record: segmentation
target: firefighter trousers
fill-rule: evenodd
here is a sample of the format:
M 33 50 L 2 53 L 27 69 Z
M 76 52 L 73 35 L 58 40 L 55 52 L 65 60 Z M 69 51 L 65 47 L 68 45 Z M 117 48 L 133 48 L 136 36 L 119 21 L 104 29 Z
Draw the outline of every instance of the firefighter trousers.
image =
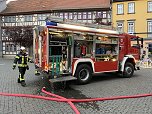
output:
M 18 78 L 20 82 L 25 82 L 24 75 L 26 71 L 26 67 L 19 67 L 19 77 Z

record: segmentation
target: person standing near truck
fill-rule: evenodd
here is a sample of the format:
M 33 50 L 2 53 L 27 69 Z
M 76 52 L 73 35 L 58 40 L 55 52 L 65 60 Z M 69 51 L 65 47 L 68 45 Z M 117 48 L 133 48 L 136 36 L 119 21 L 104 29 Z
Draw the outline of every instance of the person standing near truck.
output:
M 28 67 L 27 62 L 31 62 L 31 61 L 27 54 L 26 55 L 26 51 L 25 47 L 22 46 L 20 49 L 20 51 L 16 56 L 14 60 L 13 69 L 12 67 L 13 71 L 15 69 L 17 64 L 18 64 L 19 74 L 19 76 L 17 81 L 19 84 L 20 82 L 22 86 L 25 87 L 26 85 L 24 77 L 24 75 L 27 69 L 28 71 L 29 69 L 29 65 Z

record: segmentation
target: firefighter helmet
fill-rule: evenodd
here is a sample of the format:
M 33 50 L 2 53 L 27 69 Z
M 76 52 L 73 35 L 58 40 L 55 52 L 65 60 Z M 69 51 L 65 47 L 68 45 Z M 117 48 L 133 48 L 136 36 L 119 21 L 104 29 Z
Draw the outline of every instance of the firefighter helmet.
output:
M 20 50 L 22 51 L 25 50 L 25 47 L 21 46 Z
M 26 48 L 22 46 L 21 45 L 20 52 L 25 53 L 26 53 Z

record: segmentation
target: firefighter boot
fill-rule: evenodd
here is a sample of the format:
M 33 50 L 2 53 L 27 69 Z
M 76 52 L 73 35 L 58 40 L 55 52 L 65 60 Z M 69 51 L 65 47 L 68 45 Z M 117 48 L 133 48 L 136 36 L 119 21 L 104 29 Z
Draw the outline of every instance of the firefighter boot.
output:
M 35 70 L 35 75 L 40 75 L 39 71 L 37 70 Z
M 21 83 L 19 77 L 17 81 L 19 83 Z
M 22 81 L 21 84 L 21 86 L 25 87 L 26 85 L 25 81 Z

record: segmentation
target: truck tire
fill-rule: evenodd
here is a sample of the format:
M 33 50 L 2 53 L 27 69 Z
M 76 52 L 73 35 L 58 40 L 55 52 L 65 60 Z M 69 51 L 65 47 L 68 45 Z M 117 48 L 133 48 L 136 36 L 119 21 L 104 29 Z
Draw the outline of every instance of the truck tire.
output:
M 123 76 L 121 77 L 129 78 L 133 76 L 134 72 L 134 67 L 132 63 L 127 62 L 124 67 L 124 69 Z
M 77 67 L 75 74 L 75 77 L 77 77 L 77 80 L 78 84 L 85 84 L 89 83 L 92 78 L 92 70 L 90 66 L 86 64 L 82 64 L 78 66 Z

